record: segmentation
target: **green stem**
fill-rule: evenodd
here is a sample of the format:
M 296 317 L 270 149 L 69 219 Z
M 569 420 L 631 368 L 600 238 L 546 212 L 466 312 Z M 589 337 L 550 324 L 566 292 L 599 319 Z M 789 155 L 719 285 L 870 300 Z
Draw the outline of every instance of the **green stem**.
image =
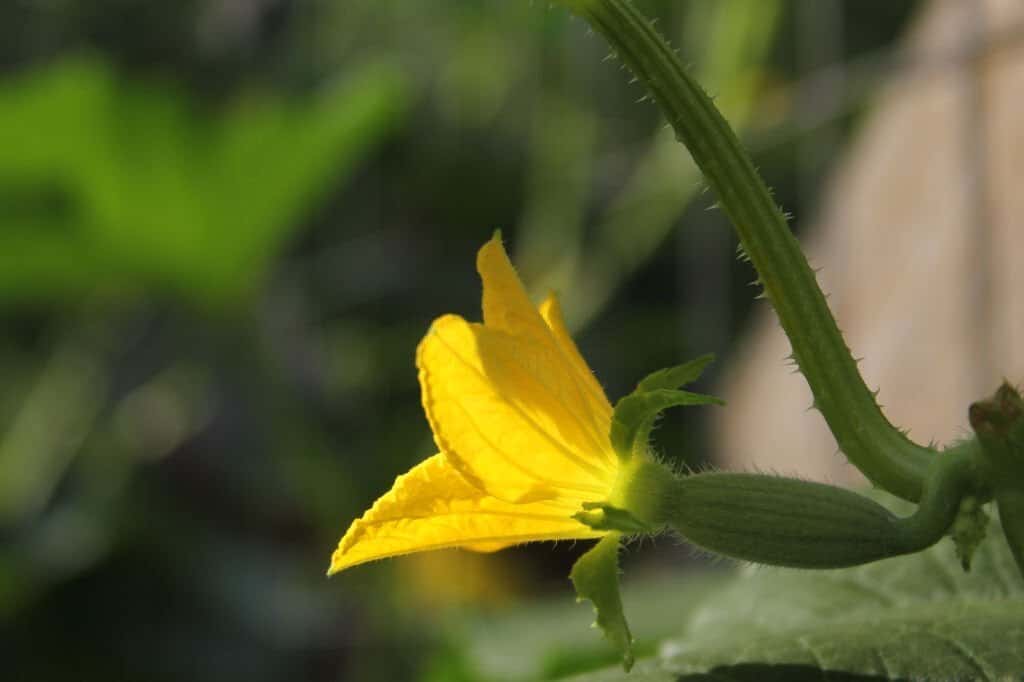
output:
M 814 274 L 781 213 L 736 136 L 707 95 L 687 73 L 677 57 L 642 14 L 626 0 L 562 0 L 606 38 L 622 60 L 651 91 L 679 137 L 691 153 L 735 228 L 743 248 L 758 272 L 764 292 L 773 305 L 792 346 L 794 358 L 810 385 L 817 409 L 822 413 L 843 452 L 869 479 L 890 492 L 911 501 L 919 500 L 927 468 L 935 452 L 912 442 L 885 418 L 864 382 L 834 320 Z
M 969 495 L 977 496 L 983 502 L 988 501 L 990 494 L 981 480 L 977 470 L 976 441 L 966 441 L 959 446 L 944 452 L 932 462 L 924 482 L 918 508 L 912 516 L 899 520 L 898 524 L 903 542 L 909 546 L 917 545 L 916 551 L 923 549 L 937 541 L 948 530 L 958 514 L 962 500 Z
M 1024 399 L 1017 388 L 1004 381 L 992 397 L 972 403 L 968 412 L 971 424 L 978 436 L 980 463 L 993 490 L 1005 536 L 1020 571 L 1024 576 Z
M 1024 491 L 1012 486 L 1008 486 L 996 490 L 995 495 L 1004 534 L 1020 572 L 1024 577 Z

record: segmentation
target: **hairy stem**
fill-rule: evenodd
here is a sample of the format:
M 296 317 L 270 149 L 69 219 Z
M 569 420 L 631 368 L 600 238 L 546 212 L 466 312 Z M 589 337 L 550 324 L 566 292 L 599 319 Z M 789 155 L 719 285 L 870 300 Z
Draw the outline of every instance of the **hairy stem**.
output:
M 800 246 L 736 136 L 707 95 L 687 73 L 674 52 L 628 0 L 562 0 L 608 40 L 621 59 L 651 91 L 681 141 L 686 145 L 734 226 L 744 250 L 758 272 L 760 282 L 790 340 L 794 358 L 810 385 L 817 409 L 822 413 L 843 452 L 870 480 L 890 492 L 911 501 L 917 501 L 934 451 L 914 443 L 887 421 L 861 377 Z

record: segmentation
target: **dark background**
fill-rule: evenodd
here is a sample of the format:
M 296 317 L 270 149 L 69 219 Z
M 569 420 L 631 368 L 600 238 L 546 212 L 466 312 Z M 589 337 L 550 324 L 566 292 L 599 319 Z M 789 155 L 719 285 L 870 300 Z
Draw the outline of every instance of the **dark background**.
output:
M 647 372 L 712 350 L 727 365 L 752 307 L 751 270 L 734 257 L 734 240 L 682 148 L 674 145 L 657 112 L 582 23 L 540 1 L 64 0 L 16 0 L 0 4 L 0 646 L 5 680 L 463 680 L 557 675 L 607 662 L 614 656 L 586 626 L 589 607 L 571 605 L 568 570 L 583 545 L 536 545 L 485 556 L 459 552 L 407 557 L 324 578 L 331 551 L 347 525 L 411 465 L 434 452 L 418 396 L 412 351 L 433 318 L 448 311 L 479 318 L 474 252 L 499 227 L 532 293 L 560 290 L 584 354 L 614 401 Z M 813 215 L 820 183 L 870 98 L 874 59 L 885 55 L 916 9 L 913 2 L 811 0 L 643 2 L 740 130 L 798 233 Z M 705 563 L 672 540 L 630 551 L 626 576 L 700 584 Z M 656 436 L 666 458 L 699 466 L 714 455 L 697 409 L 667 416 Z M 834 66 L 851 67 L 870 86 L 843 98 L 819 86 Z M 665 622 L 665 605 L 638 588 L 628 605 L 633 622 Z M 715 371 L 698 388 L 714 391 Z

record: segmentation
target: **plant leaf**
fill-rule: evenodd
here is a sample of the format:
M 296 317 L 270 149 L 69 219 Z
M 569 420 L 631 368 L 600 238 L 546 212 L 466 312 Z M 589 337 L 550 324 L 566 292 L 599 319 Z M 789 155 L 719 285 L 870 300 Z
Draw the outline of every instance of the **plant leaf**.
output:
M 619 673 L 618 658 L 603 638 L 597 638 L 586 626 L 593 622 L 592 614 L 572 599 L 558 595 L 546 595 L 502 608 L 488 608 L 449 623 L 451 640 L 462 643 L 467 662 L 473 673 L 469 679 L 499 682 L 531 682 L 554 679 L 614 665 Z M 623 603 L 628 603 L 636 627 L 631 628 L 634 653 L 639 656 L 654 655 L 658 642 L 679 633 L 679 622 L 695 609 L 709 592 L 733 580 L 731 575 L 721 571 L 641 570 L 623 581 L 621 592 Z
M 620 535 L 616 533 L 609 533 L 592 548 L 578 559 L 571 570 L 570 577 L 580 599 L 588 599 L 593 603 L 597 616 L 596 625 L 600 627 L 609 641 L 622 652 L 622 667 L 628 672 L 633 665 L 632 636 L 624 616 L 619 589 L 618 554 Z
M 663 642 L 659 657 L 642 661 L 629 677 L 614 669 L 573 678 L 576 682 L 722 680 L 784 679 L 797 680 L 843 679 L 986 680 L 1017 679 L 1024 671 L 1024 584 L 1006 544 L 992 538 L 976 552 L 971 574 L 962 571 L 951 543 L 944 541 L 924 552 L 851 569 L 815 572 L 767 568 L 746 571 L 732 585 L 707 597 L 684 625 L 682 636 Z
M 371 62 L 352 70 L 341 83 L 306 96 L 286 98 L 268 92 L 239 94 L 215 107 L 201 106 L 185 90 L 165 81 L 127 78 L 111 64 L 98 58 L 70 58 L 0 78 L 0 196 L 0 306 L 25 300 L 77 298 L 84 292 L 133 290 L 137 286 L 169 287 L 199 301 L 222 302 L 250 294 L 289 235 L 301 226 L 307 210 L 357 166 L 369 151 L 404 121 L 411 87 L 401 70 L 387 62 Z

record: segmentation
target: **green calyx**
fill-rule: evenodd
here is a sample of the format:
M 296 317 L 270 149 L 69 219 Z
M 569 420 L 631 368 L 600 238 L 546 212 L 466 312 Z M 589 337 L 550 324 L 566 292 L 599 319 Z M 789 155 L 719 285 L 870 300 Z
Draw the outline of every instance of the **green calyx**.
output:
M 697 380 L 714 357 L 706 355 L 684 364 L 654 372 L 639 382 L 635 390 L 616 404 L 612 418 L 610 438 L 620 462 L 618 479 L 607 501 L 585 503 L 573 518 L 595 530 L 606 532 L 606 536 L 576 562 L 570 575 L 578 596 L 593 603 L 597 615 L 596 624 L 622 655 L 623 667 L 628 671 L 633 663 L 632 640 L 619 595 L 618 566 L 617 556 L 621 536 L 651 533 L 665 524 L 660 515 L 675 482 L 675 476 L 665 467 L 651 458 L 649 448 L 650 432 L 658 415 L 670 407 L 688 405 L 722 404 L 715 398 L 678 389 Z
M 632 534 L 656 532 L 666 521 L 663 511 L 667 504 L 667 500 L 673 493 L 676 477 L 665 465 L 646 457 L 630 460 L 621 467 L 618 481 L 608 501 L 584 503 L 580 511 L 573 515 L 575 519 L 595 530 Z
M 677 480 L 676 475 L 666 466 L 650 458 L 631 462 L 623 467 L 619 483 L 612 496 L 612 503 L 626 511 L 642 525 L 647 532 L 655 531 L 665 525 L 666 519 L 663 511 L 670 502 Z
M 633 392 L 619 400 L 614 409 L 611 426 L 610 439 L 614 450 L 624 465 L 634 458 L 647 459 L 650 433 L 659 414 L 670 407 L 704 405 L 724 405 L 724 401 L 711 396 L 680 390 L 684 386 L 696 381 L 715 357 L 709 354 L 683 364 L 653 372 L 640 381 Z
M 580 600 L 586 599 L 592 602 L 597 616 L 595 624 L 621 653 L 623 666 L 628 671 L 633 665 L 632 639 L 619 594 L 618 552 L 622 535 L 650 534 L 664 524 L 651 522 L 663 507 L 666 495 L 670 495 L 675 478 L 666 467 L 645 456 L 631 459 L 622 464 L 618 481 L 607 502 L 587 503 L 572 517 L 592 528 L 608 534 L 578 559 L 572 569 L 570 576 Z

